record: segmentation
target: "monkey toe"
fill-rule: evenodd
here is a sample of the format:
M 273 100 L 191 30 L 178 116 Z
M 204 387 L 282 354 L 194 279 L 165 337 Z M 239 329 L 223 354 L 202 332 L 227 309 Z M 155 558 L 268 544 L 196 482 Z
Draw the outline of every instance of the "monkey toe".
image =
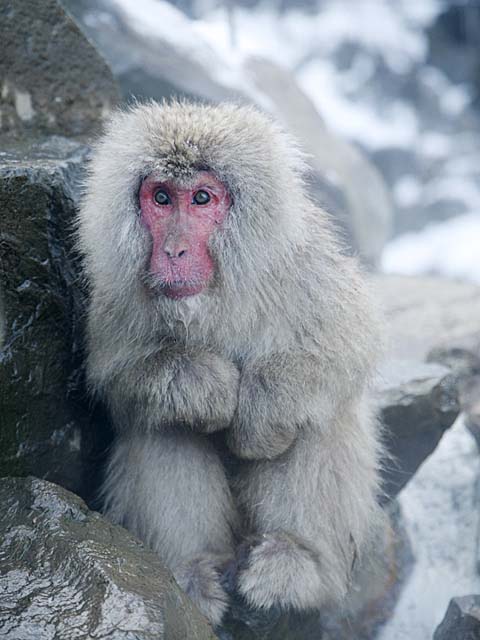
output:
M 225 560 L 222 556 L 206 555 L 189 560 L 174 570 L 174 576 L 179 585 L 213 626 L 218 626 L 221 622 L 229 604 L 229 598 L 221 583 L 221 566 Z
M 299 610 L 320 607 L 325 597 L 325 586 L 322 580 L 321 570 L 317 554 L 306 543 L 295 537 L 285 533 L 265 534 L 258 539 L 258 544 L 252 547 L 244 569 L 240 570 L 238 577 L 238 590 L 249 604 L 257 608 L 270 608 L 276 606 L 286 609 L 291 608 Z

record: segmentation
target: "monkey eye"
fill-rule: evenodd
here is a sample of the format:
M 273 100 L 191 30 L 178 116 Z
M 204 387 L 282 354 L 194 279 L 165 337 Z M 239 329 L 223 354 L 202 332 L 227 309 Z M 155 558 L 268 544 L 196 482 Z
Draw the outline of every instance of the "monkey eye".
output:
M 155 202 L 159 205 L 167 205 L 172 203 L 168 194 L 165 190 L 161 189 L 158 189 L 154 194 L 154 198 Z
M 192 203 L 199 205 L 204 205 L 211 201 L 209 200 L 211 199 L 209 193 L 204 190 L 198 190 L 193 197 L 193 199 Z

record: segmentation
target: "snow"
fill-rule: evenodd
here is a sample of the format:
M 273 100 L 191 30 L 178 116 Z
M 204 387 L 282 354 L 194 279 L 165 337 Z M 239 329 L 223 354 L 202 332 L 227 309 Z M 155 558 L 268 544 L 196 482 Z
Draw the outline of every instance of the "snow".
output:
M 422 190 L 422 184 L 415 175 L 407 174 L 397 181 L 395 185 L 393 194 L 396 202 L 401 206 L 406 207 L 413 206 L 418 201 L 421 196 Z
M 397 237 L 385 247 L 382 258 L 382 269 L 388 273 L 397 273 L 409 275 L 426 274 L 433 274 L 480 283 L 480 213 L 467 213 L 453 218 L 443 223 L 431 224 L 418 233 L 410 233 Z
M 427 51 L 427 43 L 423 29 L 433 19 L 440 8 L 440 3 L 435 0 L 423 0 L 421 9 L 412 7 L 415 3 L 405 0 L 397 5 L 378 0 L 366 2 L 353 2 L 347 0 L 322 4 L 322 12 L 314 14 L 291 10 L 283 14 L 277 14 L 265 4 L 254 10 L 237 8 L 234 15 L 235 45 L 232 44 L 229 25 L 223 10 L 217 9 L 196 22 L 196 29 L 218 53 L 219 57 L 235 67 L 251 55 L 263 56 L 295 71 L 300 85 L 311 98 L 329 127 L 341 135 L 359 142 L 366 148 L 373 149 L 395 146 L 410 148 L 418 138 L 419 126 L 415 112 L 407 102 L 397 101 L 380 110 L 378 106 L 365 99 L 353 99 L 351 94 L 360 90 L 374 73 L 376 61 L 380 57 L 394 73 L 404 74 L 424 59 Z M 333 53 L 345 43 L 354 43 L 358 50 L 350 69 L 340 71 L 331 61 Z M 446 104 L 451 110 L 461 104 L 461 90 L 449 95 L 444 91 Z
M 370 0 L 366 2 L 352 2 L 348 0 L 339 0 L 322 5 L 322 11 L 315 14 L 293 10 L 278 14 L 266 3 L 254 9 L 236 8 L 234 16 L 235 26 L 235 47 L 231 42 L 229 25 L 223 9 L 213 10 L 197 22 L 206 40 L 222 54 L 230 58 L 233 49 L 238 57 L 253 55 L 262 55 L 293 67 L 309 52 L 316 51 L 326 57 L 345 42 L 356 42 L 362 49 L 384 57 L 394 70 L 405 72 L 413 63 L 423 59 L 427 50 L 426 40 L 423 31 L 424 25 L 433 19 L 442 6 L 435 0 L 422 0 L 424 5 L 423 18 L 419 18 L 421 12 L 412 11 L 411 2 L 404 1 L 397 7 L 382 0 Z M 140 0 L 141 3 L 151 3 L 153 0 Z M 125 5 L 129 0 L 121 0 Z
M 441 107 L 446 114 L 453 116 L 460 114 L 471 101 L 470 90 L 464 85 L 453 85 L 446 76 L 440 69 L 429 66 L 426 66 L 420 70 L 420 75 L 424 84 L 430 86 L 435 92 L 439 98 Z
M 418 144 L 419 150 L 424 156 L 433 160 L 447 157 L 451 148 L 451 143 L 449 137 L 443 134 L 433 131 L 427 131 L 421 134 Z
M 340 87 L 346 74 L 340 73 L 336 67 L 327 60 L 315 59 L 298 72 L 297 79 L 303 90 L 310 96 L 329 128 L 346 138 L 355 140 L 367 149 L 375 150 L 387 147 L 410 149 L 414 146 L 419 135 L 419 126 L 416 114 L 406 102 L 396 101 L 383 108 L 381 113 L 376 105 L 365 102 L 353 101 Z
M 181 11 L 174 6 L 163 0 L 140 0 L 133 2 L 129 0 L 112 0 L 112 5 L 128 16 L 130 25 L 136 32 L 145 36 L 154 38 L 159 36 L 174 45 L 186 48 L 191 52 L 203 57 L 209 48 L 207 43 L 195 37 L 196 25 Z
M 480 577 L 476 570 L 477 554 L 476 541 L 479 519 L 477 484 L 480 468 L 480 460 L 476 444 L 460 418 L 450 430 L 446 432 L 435 451 L 423 464 L 415 476 L 400 494 L 399 501 L 403 512 L 406 531 L 410 539 L 416 563 L 401 593 L 392 616 L 380 632 L 377 640 L 431 640 L 434 630 L 443 618 L 451 597 L 480 592 Z
M 279 14 L 266 3 L 254 9 L 237 7 L 230 17 L 224 7 L 213 9 L 200 19 L 192 20 L 165 0 L 111 0 L 113 5 L 122 11 L 133 28 L 146 37 L 153 38 L 160 36 L 176 47 L 184 50 L 209 69 L 212 75 L 228 85 L 251 93 L 252 89 L 242 71 L 242 63 L 250 56 L 263 56 L 297 72 L 300 84 L 313 101 L 332 130 L 372 148 L 396 145 L 408 147 L 418 137 L 418 125 L 415 114 L 408 104 L 397 102 L 379 113 L 372 104 L 352 101 L 348 94 L 361 88 L 374 71 L 374 57 L 380 57 L 391 70 L 397 73 L 406 73 L 426 57 L 427 43 L 423 30 L 441 8 L 440 0 L 424 0 L 420 3 L 403 0 L 397 4 L 378 0 L 363 2 L 340 0 L 323 4 L 322 11 L 315 14 L 292 10 Z M 327 60 L 336 49 L 349 42 L 357 45 L 359 51 L 350 69 L 341 72 Z M 452 109 L 462 102 L 459 92 L 445 96 L 446 105 Z M 310 64 L 305 63 L 309 58 L 316 58 Z
M 427 204 L 438 202 L 439 199 L 455 199 L 463 202 L 467 208 L 473 207 L 474 211 L 480 212 L 480 190 L 477 182 L 465 176 L 452 174 L 438 178 L 434 178 L 425 185 L 422 196 L 424 200 Z
M 125 21 L 133 30 L 147 38 L 154 40 L 160 38 L 204 67 L 209 70 L 210 74 L 222 84 L 249 92 L 248 82 L 245 78 L 240 63 L 239 58 L 228 45 L 228 26 L 223 13 L 223 25 L 214 25 L 207 38 L 205 34 L 204 24 L 198 20 L 192 20 L 176 7 L 163 0 L 110 0 L 112 7 L 116 8 L 123 16 Z M 96 13 L 93 19 L 97 19 Z

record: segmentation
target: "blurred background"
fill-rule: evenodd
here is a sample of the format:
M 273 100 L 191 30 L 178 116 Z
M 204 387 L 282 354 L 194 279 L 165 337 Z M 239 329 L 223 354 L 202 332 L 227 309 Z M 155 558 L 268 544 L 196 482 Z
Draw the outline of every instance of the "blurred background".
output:
M 394 456 L 384 459 L 385 507 L 389 523 L 374 553 L 378 566 L 363 567 L 350 614 L 330 621 L 306 616 L 278 622 L 275 611 L 260 626 L 255 614 L 234 611 L 234 640 L 455 640 L 480 637 L 480 131 L 480 0 L 34 0 L 0 0 L 0 476 L 33 476 L 55 482 L 85 499 L 90 507 L 98 509 L 98 483 L 112 437 L 107 414 L 87 398 L 83 377 L 83 340 L 84 294 L 71 234 L 92 139 L 101 131 L 103 117 L 119 102 L 180 96 L 214 103 L 228 99 L 253 104 L 279 119 L 308 155 L 310 169 L 306 179 L 312 198 L 331 213 L 349 251 L 358 254 L 372 272 L 391 338 L 378 379 L 378 399 L 387 448 Z M 122 603 L 146 615 L 127 618 L 134 638 L 164 637 L 162 616 L 190 620 L 181 608 L 163 612 L 176 597 L 159 601 L 157 591 L 150 592 L 137 557 L 123 576 L 107 578 L 112 562 L 93 547 L 77 555 L 77 539 L 63 534 L 59 545 L 50 532 L 59 530 L 55 498 L 42 501 L 53 525 L 42 529 L 34 503 L 30 540 L 39 545 L 33 556 L 25 553 L 24 519 L 32 493 L 29 481 L 10 483 L 0 479 L 0 496 L 7 505 L 0 513 L 0 536 L 20 551 L 0 556 L 0 586 L 11 598 L 0 612 L 0 626 L 12 639 L 27 638 L 48 619 L 62 638 L 72 595 L 85 622 L 74 619 L 85 637 L 116 636 L 116 611 L 124 624 Z M 67 568 L 53 582 L 49 544 Z M 124 560 L 125 549 L 108 539 L 108 550 Z M 56 585 L 69 587 L 65 601 L 58 597 Z M 106 525 L 95 514 L 91 532 Z M 105 593 L 91 588 L 106 583 Z
M 231 98 L 252 101 L 281 119 L 311 158 L 311 189 L 319 201 L 334 214 L 351 245 L 369 262 L 388 272 L 411 274 L 438 274 L 480 282 L 480 51 L 480 5 L 474 0 L 224 0 L 179 0 L 170 3 L 162 0 L 63 0 L 108 61 L 126 99 L 183 95 L 213 101 Z

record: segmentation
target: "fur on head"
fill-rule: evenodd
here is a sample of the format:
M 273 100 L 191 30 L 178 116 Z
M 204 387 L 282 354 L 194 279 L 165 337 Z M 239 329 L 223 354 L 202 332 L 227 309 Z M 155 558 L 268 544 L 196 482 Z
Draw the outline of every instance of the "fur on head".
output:
M 81 218 L 79 238 L 89 280 L 110 287 L 113 283 L 125 293 L 142 285 L 138 275 L 145 269 L 145 257 L 148 253 L 148 237 L 139 220 L 139 190 L 143 180 L 153 172 L 164 180 L 187 182 L 199 171 L 210 171 L 226 186 L 231 198 L 231 212 L 212 240 L 211 251 L 216 262 L 219 277 L 237 290 L 244 288 L 251 293 L 263 273 L 278 267 L 279 253 L 286 257 L 290 245 L 301 241 L 304 230 L 305 199 L 301 179 L 303 164 L 302 156 L 289 136 L 267 116 L 250 107 L 231 105 L 212 106 L 174 102 L 161 104 L 153 103 L 133 107 L 126 111 L 116 113 L 107 124 L 105 134 L 95 145 Z

